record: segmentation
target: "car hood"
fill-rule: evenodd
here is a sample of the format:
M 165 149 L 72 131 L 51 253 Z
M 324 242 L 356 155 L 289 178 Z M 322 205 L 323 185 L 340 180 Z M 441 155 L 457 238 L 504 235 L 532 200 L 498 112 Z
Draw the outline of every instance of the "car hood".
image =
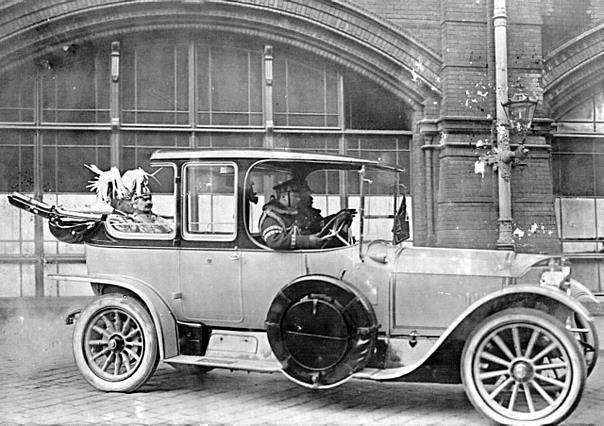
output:
M 514 253 L 509 251 L 465 249 L 421 247 L 397 247 L 385 242 L 373 242 L 367 246 L 366 257 L 377 262 L 389 264 L 395 272 L 423 274 L 463 275 L 484 276 L 519 277 L 525 274 L 529 268 L 538 262 L 553 257 L 548 255 Z

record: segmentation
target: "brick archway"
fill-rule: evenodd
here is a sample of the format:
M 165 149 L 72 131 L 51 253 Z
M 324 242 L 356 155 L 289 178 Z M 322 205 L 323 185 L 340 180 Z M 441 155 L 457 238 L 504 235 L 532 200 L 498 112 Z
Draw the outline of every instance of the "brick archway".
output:
M 425 99 L 441 99 L 439 71 L 442 63 L 437 55 L 406 35 L 396 27 L 343 0 L 274 1 L 270 0 L 223 0 L 121 1 L 71 0 L 60 2 L 44 0 L 34 2 L 16 1 L 0 6 L 0 62 L 5 68 L 57 49 L 63 44 L 136 31 L 170 29 L 223 31 L 261 38 L 302 48 L 364 75 L 402 99 L 418 111 Z
M 604 66 L 604 21 L 597 26 L 566 42 L 551 52 L 545 59 L 545 71 L 543 78 L 544 98 L 551 110 L 552 118 L 556 119 L 584 100 L 592 93 L 595 86 L 604 83 L 604 74 L 602 70 Z

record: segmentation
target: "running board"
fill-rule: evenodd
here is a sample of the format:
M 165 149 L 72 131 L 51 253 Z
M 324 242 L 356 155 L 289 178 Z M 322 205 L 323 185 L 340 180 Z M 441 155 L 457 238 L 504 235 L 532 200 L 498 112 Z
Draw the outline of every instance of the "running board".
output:
M 163 360 L 163 361 L 172 364 L 181 364 L 196 365 L 215 368 L 221 368 L 233 370 L 242 370 L 262 372 L 276 372 L 281 371 L 281 365 L 277 362 L 273 360 L 244 359 L 228 358 L 226 357 L 220 358 L 205 356 L 185 355 L 180 355 Z

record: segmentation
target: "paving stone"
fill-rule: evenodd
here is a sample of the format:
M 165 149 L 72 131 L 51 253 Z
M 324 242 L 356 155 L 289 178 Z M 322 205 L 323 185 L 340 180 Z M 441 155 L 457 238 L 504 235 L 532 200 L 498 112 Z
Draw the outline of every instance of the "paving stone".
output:
M 446 385 L 395 383 L 378 383 L 365 380 L 353 380 L 333 389 L 317 391 L 300 387 L 290 382 L 282 374 L 263 374 L 214 370 L 201 377 L 193 377 L 164 364 L 160 364 L 154 376 L 137 392 L 128 394 L 99 392 L 91 387 L 78 372 L 71 355 L 71 327 L 58 328 L 62 318 L 57 323 L 49 325 L 64 332 L 58 337 L 64 344 L 54 346 L 51 354 L 35 352 L 24 360 L 15 355 L 7 341 L 0 341 L 0 388 L 4 392 L 0 401 L 0 424 L 191 424 L 208 423 L 226 424 L 341 424 L 482 425 L 488 423 L 471 406 L 460 385 Z M 574 414 L 565 423 L 569 425 L 584 424 L 602 424 L 601 408 L 604 404 L 604 364 L 600 363 L 588 381 L 583 398 Z

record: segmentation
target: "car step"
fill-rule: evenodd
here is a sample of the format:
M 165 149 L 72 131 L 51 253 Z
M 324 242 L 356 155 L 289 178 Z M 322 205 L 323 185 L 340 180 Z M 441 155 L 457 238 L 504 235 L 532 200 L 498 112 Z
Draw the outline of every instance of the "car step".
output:
M 203 366 L 217 368 L 223 368 L 233 370 L 243 370 L 263 372 L 277 372 L 281 370 L 280 364 L 274 360 L 261 360 L 247 359 L 225 358 L 219 358 L 203 356 L 187 355 L 180 355 L 163 360 L 164 362 L 178 364 L 198 365 Z

